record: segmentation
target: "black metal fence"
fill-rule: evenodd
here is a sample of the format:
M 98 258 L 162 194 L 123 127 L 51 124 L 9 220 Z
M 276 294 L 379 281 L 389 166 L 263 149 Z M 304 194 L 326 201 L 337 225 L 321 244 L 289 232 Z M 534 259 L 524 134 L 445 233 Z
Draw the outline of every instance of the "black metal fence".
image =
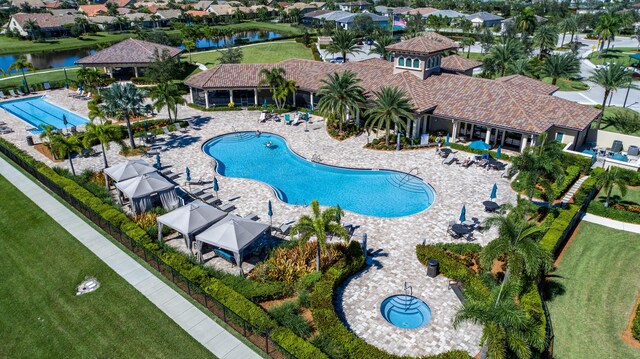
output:
M 91 208 L 78 200 L 42 173 L 0 143 L 0 151 L 54 193 L 60 197 L 111 236 L 154 268 L 166 278 L 179 287 L 192 298 L 196 300 L 232 328 L 270 356 L 277 359 L 293 359 L 297 358 L 271 340 L 270 332 L 261 332 L 230 309 L 208 294 L 199 286 L 184 276 L 145 247 L 135 241 L 122 231 L 98 214 Z

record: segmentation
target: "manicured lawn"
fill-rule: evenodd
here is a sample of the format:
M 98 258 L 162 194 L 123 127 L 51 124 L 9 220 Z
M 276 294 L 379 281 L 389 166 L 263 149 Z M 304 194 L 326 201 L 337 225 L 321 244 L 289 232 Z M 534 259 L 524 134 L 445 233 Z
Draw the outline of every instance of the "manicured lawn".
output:
M 63 69 L 42 69 L 44 70 L 30 71 L 25 72 L 29 86 L 32 86 L 38 83 L 42 83 L 48 81 L 65 81 L 65 74 Z M 13 75 L 0 78 L 0 90 L 10 89 L 22 86 L 23 77 L 19 74 Z M 75 67 L 71 68 L 67 68 L 67 76 L 70 82 L 72 81 L 76 81 L 76 71 L 81 67 Z M 20 76 L 13 77 L 17 75 Z
M 478 61 L 483 61 L 483 60 L 486 55 L 481 53 L 471 52 L 469 58 Z M 458 55 L 466 57 L 467 56 L 467 52 L 465 52 L 464 55 L 461 53 Z
M 244 56 L 242 63 L 274 63 L 293 58 L 309 59 L 313 59 L 310 49 L 306 48 L 303 44 L 292 42 L 270 42 L 248 46 L 241 48 Z M 193 62 L 203 63 L 209 68 L 217 64 L 220 56 L 220 51 L 211 51 L 203 53 L 194 53 L 192 56 Z M 182 59 L 189 60 L 189 55 L 185 54 Z
M 553 276 L 556 295 L 548 302 L 555 334 L 554 349 L 554 356 L 561 359 L 580 358 L 640 358 L 640 350 L 632 347 L 621 339 L 621 335 L 626 329 L 637 295 L 640 290 L 640 235 L 616 230 L 587 222 L 582 222 L 575 238 L 570 245 Z
M 601 130 L 618 133 L 624 133 L 619 130 L 611 123 L 611 119 L 617 115 L 618 113 L 626 111 L 627 112 L 635 112 L 635 111 L 627 108 L 613 107 L 607 106 L 604 113 L 602 120 L 601 126 Z M 640 130 L 630 135 L 640 136 Z M 594 121 L 592 125 L 594 128 L 598 124 Z M 629 134 L 628 132 L 624 134 Z
M 589 88 L 583 81 L 560 78 L 555 85 L 559 87 L 559 91 L 583 91 Z M 541 80 L 544 82 L 550 84 L 552 83 L 552 78 L 548 77 Z
M 48 51 L 65 50 L 92 47 L 96 47 L 99 42 L 117 42 L 131 37 L 135 37 L 135 34 L 130 32 L 116 33 L 99 32 L 92 36 L 84 36 L 80 39 L 71 37 L 67 38 L 53 39 L 41 42 L 34 42 L 27 40 L 19 40 L 15 38 L 9 38 L 4 36 L 0 36 L 0 55 L 11 54 L 31 53 Z
M 595 52 L 589 55 L 589 60 L 596 65 L 600 65 L 609 62 L 618 62 L 626 66 L 630 66 L 631 64 L 638 63 L 638 60 L 631 59 L 629 56 L 630 55 L 637 52 L 637 48 L 614 48 L 612 49 L 606 50 L 599 56 L 599 52 Z
M 23 358 L 54 358 L 73 357 L 78 358 L 187 357 L 200 358 L 213 357 L 211 353 L 198 343 L 142 295 L 114 272 L 7 181 L 0 176 L 0 251 L 3 255 L 0 267 L 3 277 L 0 283 L 0 335 L 3 343 L 0 347 L 0 357 Z M 87 276 L 94 276 L 102 283 L 98 291 L 80 296 L 75 296 L 75 287 Z
M 640 187 L 628 187 L 626 196 L 622 197 L 619 190 L 616 186 L 612 191 L 611 195 L 610 202 L 620 202 L 624 204 L 640 205 Z M 601 190 L 598 196 L 597 200 L 598 200 L 604 203 L 605 202 L 607 193 L 603 190 Z
M 242 22 L 242 23 L 219 26 L 214 26 L 217 28 L 225 28 L 242 31 L 250 31 L 254 30 L 261 31 L 269 31 L 278 32 L 284 35 L 292 36 L 302 34 L 301 28 L 294 27 L 290 24 L 280 23 L 264 22 L 252 21 Z

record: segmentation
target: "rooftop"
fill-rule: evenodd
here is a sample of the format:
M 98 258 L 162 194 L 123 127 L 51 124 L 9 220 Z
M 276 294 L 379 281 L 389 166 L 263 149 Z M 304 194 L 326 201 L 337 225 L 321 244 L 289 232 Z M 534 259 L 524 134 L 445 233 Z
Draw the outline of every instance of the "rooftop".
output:
M 55 16 L 49 13 L 17 13 L 11 16 L 21 27 L 24 27 L 26 23 L 30 20 L 35 21 L 41 29 L 56 28 L 62 27 L 66 24 L 73 23 L 75 16 L 71 15 L 63 15 Z
M 156 48 L 161 55 L 166 49 L 171 57 L 179 54 L 182 49 L 131 38 L 120 42 L 96 53 L 78 60 L 75 63 L 79 65 L 88 65 L 92 66 L 118 64 L 148 64 L 154 60 L 154 52 Z
M 92 5 L 80 5 L 78 9 L 78 11 L 85 13 L 87 16 L 91 17 L 103 14 L 106 14 L 108 11 L 107 7 L 103 4 L 96 4 Z
M 482 62 L 474 60 L 455 54 L 449 56 L 443 57 L 441 61 L 441 69 L 457 72 L 463 72 L 482 66 Z
M 500 16 L 496 15 L 486 12 L 476 12 L 478 13 L 471 14 L 466 16 L 466 19 L 471 20 L 478 18 L 482 20 L 483 21 L 490 21 L 503 20 L 504 18 Z
M 424 53 L 422 54 L 433 53 L 452 49 L 456 49 L 460 46 L 454 41 L 449 38 L 434 32 L 426 32 L 421 35 L 407 40 L 396 43 L 386 47 L 388 50 L 395 51 L 405 51 L 415 53 Z

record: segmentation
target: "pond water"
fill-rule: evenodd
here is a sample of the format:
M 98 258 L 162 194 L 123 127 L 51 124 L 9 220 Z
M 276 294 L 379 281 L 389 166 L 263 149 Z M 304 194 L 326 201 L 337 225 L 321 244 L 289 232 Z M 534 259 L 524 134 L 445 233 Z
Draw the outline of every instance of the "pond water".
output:
M 207 48 L 219 48 L 231 45 L 241 45 L 244 43 L 248 43 L 261 41 L 280 38 L 284 36 L 280 33 L 269 31 L 249 31 L 236 33 L 233 37 L 224 39 L 221 38 L 217 40 L 213 39 L 199 39 L 195 42 L 198 49 Z M 179 47 L 184 48 L 184 44 Z
M 72 66 L 74 66 L 74 62 L 83 57 L 87 56 L 96 52 L 96 50 L 84 48 L 85 49 L 81 49 L 58 51 L 51 51 L 20 55 L 4 55 L 0 56 L 0 68 L 6 71 L 12 63 L 16 61 L 21 56 L 25 56 L 27 60 L 33 64 L 36 69 L 57 68 Z

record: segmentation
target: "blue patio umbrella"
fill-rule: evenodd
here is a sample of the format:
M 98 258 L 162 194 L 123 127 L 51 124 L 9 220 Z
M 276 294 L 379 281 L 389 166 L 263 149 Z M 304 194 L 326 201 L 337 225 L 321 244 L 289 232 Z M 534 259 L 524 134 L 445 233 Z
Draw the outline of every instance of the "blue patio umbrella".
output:
M 479 140 L 475 140 L 477 141 L 474 141 L 468 146 L 473 149 L 480 150 L 485 151 L 483 150 L 488 150 L 491 146 L 483 141 Z
M 341 220 L 341 208 L 338 204 L 336 207 L 338 211 L 337 210 L 336 218 L 339 223 Z
M 459 219 L 459 220 L 461 223 L 466 221 L 466 206 L 463 205 Z
M 313 106 L 311 103 L 309 106 L 309 114 L 313 114 Z
M 187 182 L 190 182 L 191 180 L 190 174 L 190 170 L 187 166 L 186 168 L 186 178 Z
M 65 81 L 65 87 L 68 91 L 69 88 L 69 86 L 68 82 Z
M 148 123 L 145 119 L 144 124 L 144 131 L 147 132 L 149 131 L 149 128 Z
M 496 158 L 499 159 L 501 156 L 501 146 L 498 146 L 496 154 Z
M 269 200 L 268 203 L 268 213 L 267 213 L 270 218 L 271 224 L 272 226 L 272 219 L 273 213 L 271 200 Z
M 490 196 L 490 200 L 491 198 L 492 200 L 496 198 L 497 196 L 497 185 L 498 184 L 494 183 Z
M 156 161 L 156 164 L 154 166 L 155 168 L 160 169 L 161 167 L 161 161 L 159 153 L 158 155 L 157 153 L 155 157 Z
M 263 107 L 265 111 L 267 108 L 267 101 L 265 97 Z
M 450 135 L 451 134 L 447 133 L 445 141 L 445 146 L 449 146 Z
M 216 194 L 216 198 L 218 196 L 217 192 L 219 191 L 219 187 L 218 182 L 216 177 L 214 177 L 213 184 L 213 189 Z

